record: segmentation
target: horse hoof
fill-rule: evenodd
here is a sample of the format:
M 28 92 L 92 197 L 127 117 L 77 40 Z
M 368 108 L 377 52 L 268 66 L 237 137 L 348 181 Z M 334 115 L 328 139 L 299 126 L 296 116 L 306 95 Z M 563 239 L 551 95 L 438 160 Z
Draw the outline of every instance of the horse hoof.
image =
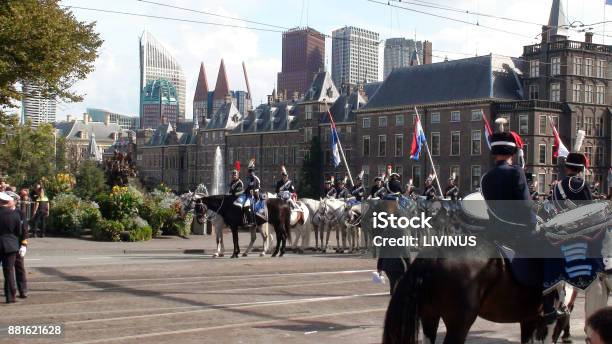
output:
M 266 255 L 266 254 L 262 252 L 261 254 L 260 252 L 260 257 L 265 257 Z
M 280 253 L 279 257 L 283 257 L 284 256 L 284 252 L 282 253 Z
M 243 253 L 242 256 L 242 257 L 246 257 L 249 255 L 247 253 Z
M 238 258 L 239 257 L 238 254 L 234 253 L 231 257 L 232 258 Z

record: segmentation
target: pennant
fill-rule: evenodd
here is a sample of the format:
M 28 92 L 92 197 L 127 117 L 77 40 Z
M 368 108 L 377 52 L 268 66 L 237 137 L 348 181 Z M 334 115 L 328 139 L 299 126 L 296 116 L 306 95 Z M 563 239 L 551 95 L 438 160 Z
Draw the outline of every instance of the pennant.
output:
M 426 142 L 426 138 L 419 116 L 417 116 L 415 124 L 413 137 L 412 140 L 410 154 L 410 158 L 414 160 L 419 160 L 419 158 L 423 144 Z
M 484 131 L 483 131 L 488 148 L 491 149 L 491 145 L 490 138 L 493 133 L 493 131 L 487 119 L 484 114 L 484 113 L 481 114 L 484 124 Z
M 339 146 L 339 139 L 336 128 L 335 124 L 336 123 L 332 121 L 331 126 L 331 141 L 332 159 L 332 163 L 334 167 L 338 167 L 339 166 L 341 161 L 340 157 Z
M 553 157 L 556 158 L 561 157 L 565 157 L 569 154 L 569 150 L 566 147 L 561 140 L 557 130 L 551 117 L 549 116 L 548 115 L 548 119 L 553 131 L 554 138 L 553 153 Z

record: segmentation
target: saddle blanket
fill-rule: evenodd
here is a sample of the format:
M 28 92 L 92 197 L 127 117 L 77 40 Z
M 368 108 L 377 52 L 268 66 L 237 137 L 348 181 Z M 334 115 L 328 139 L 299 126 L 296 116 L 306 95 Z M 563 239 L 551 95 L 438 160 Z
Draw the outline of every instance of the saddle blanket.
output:
M 408 209 L 411 203 L 411 201 L 409 198 L 402 195 L 387 195 L 382 198 L 385 200 L 396 200 L 401 208 Z
M 251 204 L 251 197 L 247 197 L 247 195 L 246 194 L 242 194 L 238 196 L 238 198 L 233 202 L 233 206 L 234 205 L 241 208 L 250 206 Z
M 564 281 L 577 288 L 584 290 L 597 278 L 598 273 L 604 271 L 603 260 L 593 255 L 588 254 L 591 248 L 588 242 L 575 242 L 565 244 L 560 246 L 562 256 L 559 258 L 550 258 L 544 259 L 544 277 L 543 286 L 546 288 L 554 287 L 558 282 Z
M 351 207 L 360 203 L 360 202 L 355 199 L 349 199 L 346 203 L 347 206 Z

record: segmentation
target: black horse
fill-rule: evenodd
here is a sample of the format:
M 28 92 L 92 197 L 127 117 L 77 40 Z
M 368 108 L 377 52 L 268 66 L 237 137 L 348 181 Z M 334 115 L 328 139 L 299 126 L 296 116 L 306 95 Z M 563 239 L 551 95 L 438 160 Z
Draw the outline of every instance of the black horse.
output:
M 215 195 L 200 198 L 204 208 L 204 212 L 210 210 L 222 217 L 226 225 L 231 229 L 234 248 L 232 258 L 238 258 L 240 252 L 238 234 L 238 229 L 247 225 L 245 221 L 243 210 L 233 204 L 237 197 L 229 195 Z M 265 201 L 268 211 L 268 223 L 274 227 L 277 238 L 277 244 L 276 249 L 272 256 L 276 256 L 280 251 L 280 256 L 283 256 L 285 252 L 286 240 L 289 235 L 290 215 L 290 208 L 288 203 L 280 199 L 268 199 Z M 266 221 L 255 215 L 255 225 L 259 226 L 265 223 Z
M 548 334 L 540 315 L 541 304 L 541 289 L 536 286 L 531 287 L 518 283 L 514 277 L 509 264 L 498 252 L 494 245 L 479 240 L 479 247 L 458 247 L 451 249 L 439 249 L 423 250 L 417 257 L 397 286 L 388 307 L 384 326 L 383 343 L 418 343 L 419 324 L 422 324 L 424 334 L 429 343 L 434 343 L 440 318 L 444 321 L 447 330 L 444 343 L 464 343 L 472 325 L 478 316 L 497 323 L 521 323 L 521 343 L 528 343 L 536 333 L 539 340 Z

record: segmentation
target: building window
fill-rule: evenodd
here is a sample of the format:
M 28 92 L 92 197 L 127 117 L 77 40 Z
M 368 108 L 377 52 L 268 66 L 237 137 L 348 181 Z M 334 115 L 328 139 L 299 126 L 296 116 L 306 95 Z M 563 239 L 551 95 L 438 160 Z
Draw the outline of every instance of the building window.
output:
M 306 105 L 305 108 L 305 120 L 311 120 L 312 118 L 312 105 Z
M 551 60 L 551 74 L 552 76 L 559 75 L 560 73 L 560 69 L 561 61 L 560 57 L 552 57 Z
M 593 60 L 590 58 L 586 58 L 585 61 L 585 76 L 590 77 L 594 76 L 593 75 Z
M 481 153 L 481 131 L 479 130 L 474 130 L 472 131 L 471 150 L 471 154 L 474 155 L 480 155 Z
M 431 123 L 440 123 L 440 113 L 436 112 L 437 113 L 431 113 Z
M 367 184 L 370 179 L 370 170 L 369 165 L 362 165 L 362 171 L 364 172 L 363 179 L 366 184 Z
M 538 99 L 539 97 L 539 86 L 537 85 L 530 85 L 529 88 L 529 99 Z
M 304 142 L 308 142 L 312 141 L 312 127 L 305 127 L 304 130 Z
M 528 124 L 529 122 L 528 115 L 519 115 L 519 134 L 523 135 L 528 134 L 529 130 L 528 129 Z
M 403 178 L 403 166 L 401 165 L 397 165 L 393 167 L 395 173 L 399 174 L 401 178 L 402 176 Z
M 596 104 L 605 104 L 605 86 L 603 85 L 597 85 L 596 88 Z
M 606 70 L 606 60 L 598 60 L 597 63 L 597 70 L 596 74 L 597 78 L 605 78 Z
M 365 128 L 370 128 L 371 124 L 371 119 L 367 117 L 366 117 L 362 119 L 362 127 Z
M 395 118 L 395 125 L 398 126 L 403 126 L 404 124 L 404 115 L 396 115 Z
M 584 120 L 585 120 L 584 125 L 585 132 L 587 136 L 593 136 L 593 118 L 591 117 L 585 117 Z
M 546 164 L 546 160 L 547 150 L 546 144 L 539 144 L 539 158 L 538 162 L 541 164 Z
M 416 187 L 420 187 L 421 181 L 421 169 L 419 165 L 413 165 L 412 168 L 412 173 L 413 185 Z
M 593 103 L 593 92 L 594 86 L 590 84 L 586 84 L 585 87 L 585 97 L 584 102 L 587 103 Z
M 460 120 L 460 111 L 452 111 L 451 114 L 450 121 L 453 122 L 459 122 Z
M 451 150 L 450 155 L 455 156 L 459 155 L 460 153 L 460 132 L 458 131 L 454 131 L 452 132 L 451 133 Z
M 547 133 L 547 116 L 545 115 L 540 115 L 539 118 L 539 134 L 542 135 L 546 135 Z
M 582 84 L 580 83 L 574 83 L 572 84 L 573 94 L 573 101 L 576 102 L 582 102 L 582 94 L 581 88 L 582 90 Z
M 587 146 L 589 147 L 584 147 L 584 153 L 586 157 L 590 160 L 593 159 L 593 147 L 591 146 Z
M 476 110 L 472 110 L 471 113 L 471 120 L 474 121 L 478 121 L 482 120 L 482 115 L 483 111 L 480 109 Z
M 471 166 L 471 182 L 472 190 L 474 190 L 480 188 L 481 178 L 481 166 L 477 165 L 473 165 L 475 166 Z
M 439 156 L 440 154 L 440 147 L 441 143 L 440 142 L 440 133 L 438 132 L 432 132 L 431 135 L 431 150 L 432 156 Z
M 370 136 L 363 136 L 363 138 L 362 143 L 363 141 L 362 148 L 362 153 L 364 157 L 369 157 L 370 155 Z
M 378 120 L 378 126 L 381 128 L 386 128 L 387 126 L 387 117 L 385 116 L 380 116 Z
M 386 155 L 386 147 L 387 139 L 386 135 L 378 135 L 378 156 L 381 157 L 385 157 Z
M 560 83 L 552 83 L 550 86 L 550 101 L 559 102 L 560 100 Z
M 604 133 L 604 118 L 602 117 L 597 117 L 597 119 L 595 125 L 595 135 L 599 137 L 603 137 L 604 136 L 603 131 Z
M 603 166 L 604 164 L 604 160 L 603 147 L 601 146 L 595 146 L 595 165 L 598 166 Z
M 539 60 L 533 60 L 529 62 L 530 73 L 530 77 L 535 78 L 535 77 L 539 77 Z
M 403 134 L 396 134 L 395 137 L 395 156 L 397 157 L 401 157 L 403 156 L 404 146 Z
M 546 175 L 542 173 L 541 173 L 539 174 L 538 175 L 538 192 L 542 194 L 546 192 L 545 190 L 546 184 Z
M 574 56 L 574 75 L 581 75 L 582 69 L 582 64 L 583 60 L 582 57 L 580 57 L 576 56 L 575 58 Z
M 525 162 L 528 162 L 529 150 L 528 144 L 524 144 L 523 147 L 523 151 L 524 155 L 523 157 Z

